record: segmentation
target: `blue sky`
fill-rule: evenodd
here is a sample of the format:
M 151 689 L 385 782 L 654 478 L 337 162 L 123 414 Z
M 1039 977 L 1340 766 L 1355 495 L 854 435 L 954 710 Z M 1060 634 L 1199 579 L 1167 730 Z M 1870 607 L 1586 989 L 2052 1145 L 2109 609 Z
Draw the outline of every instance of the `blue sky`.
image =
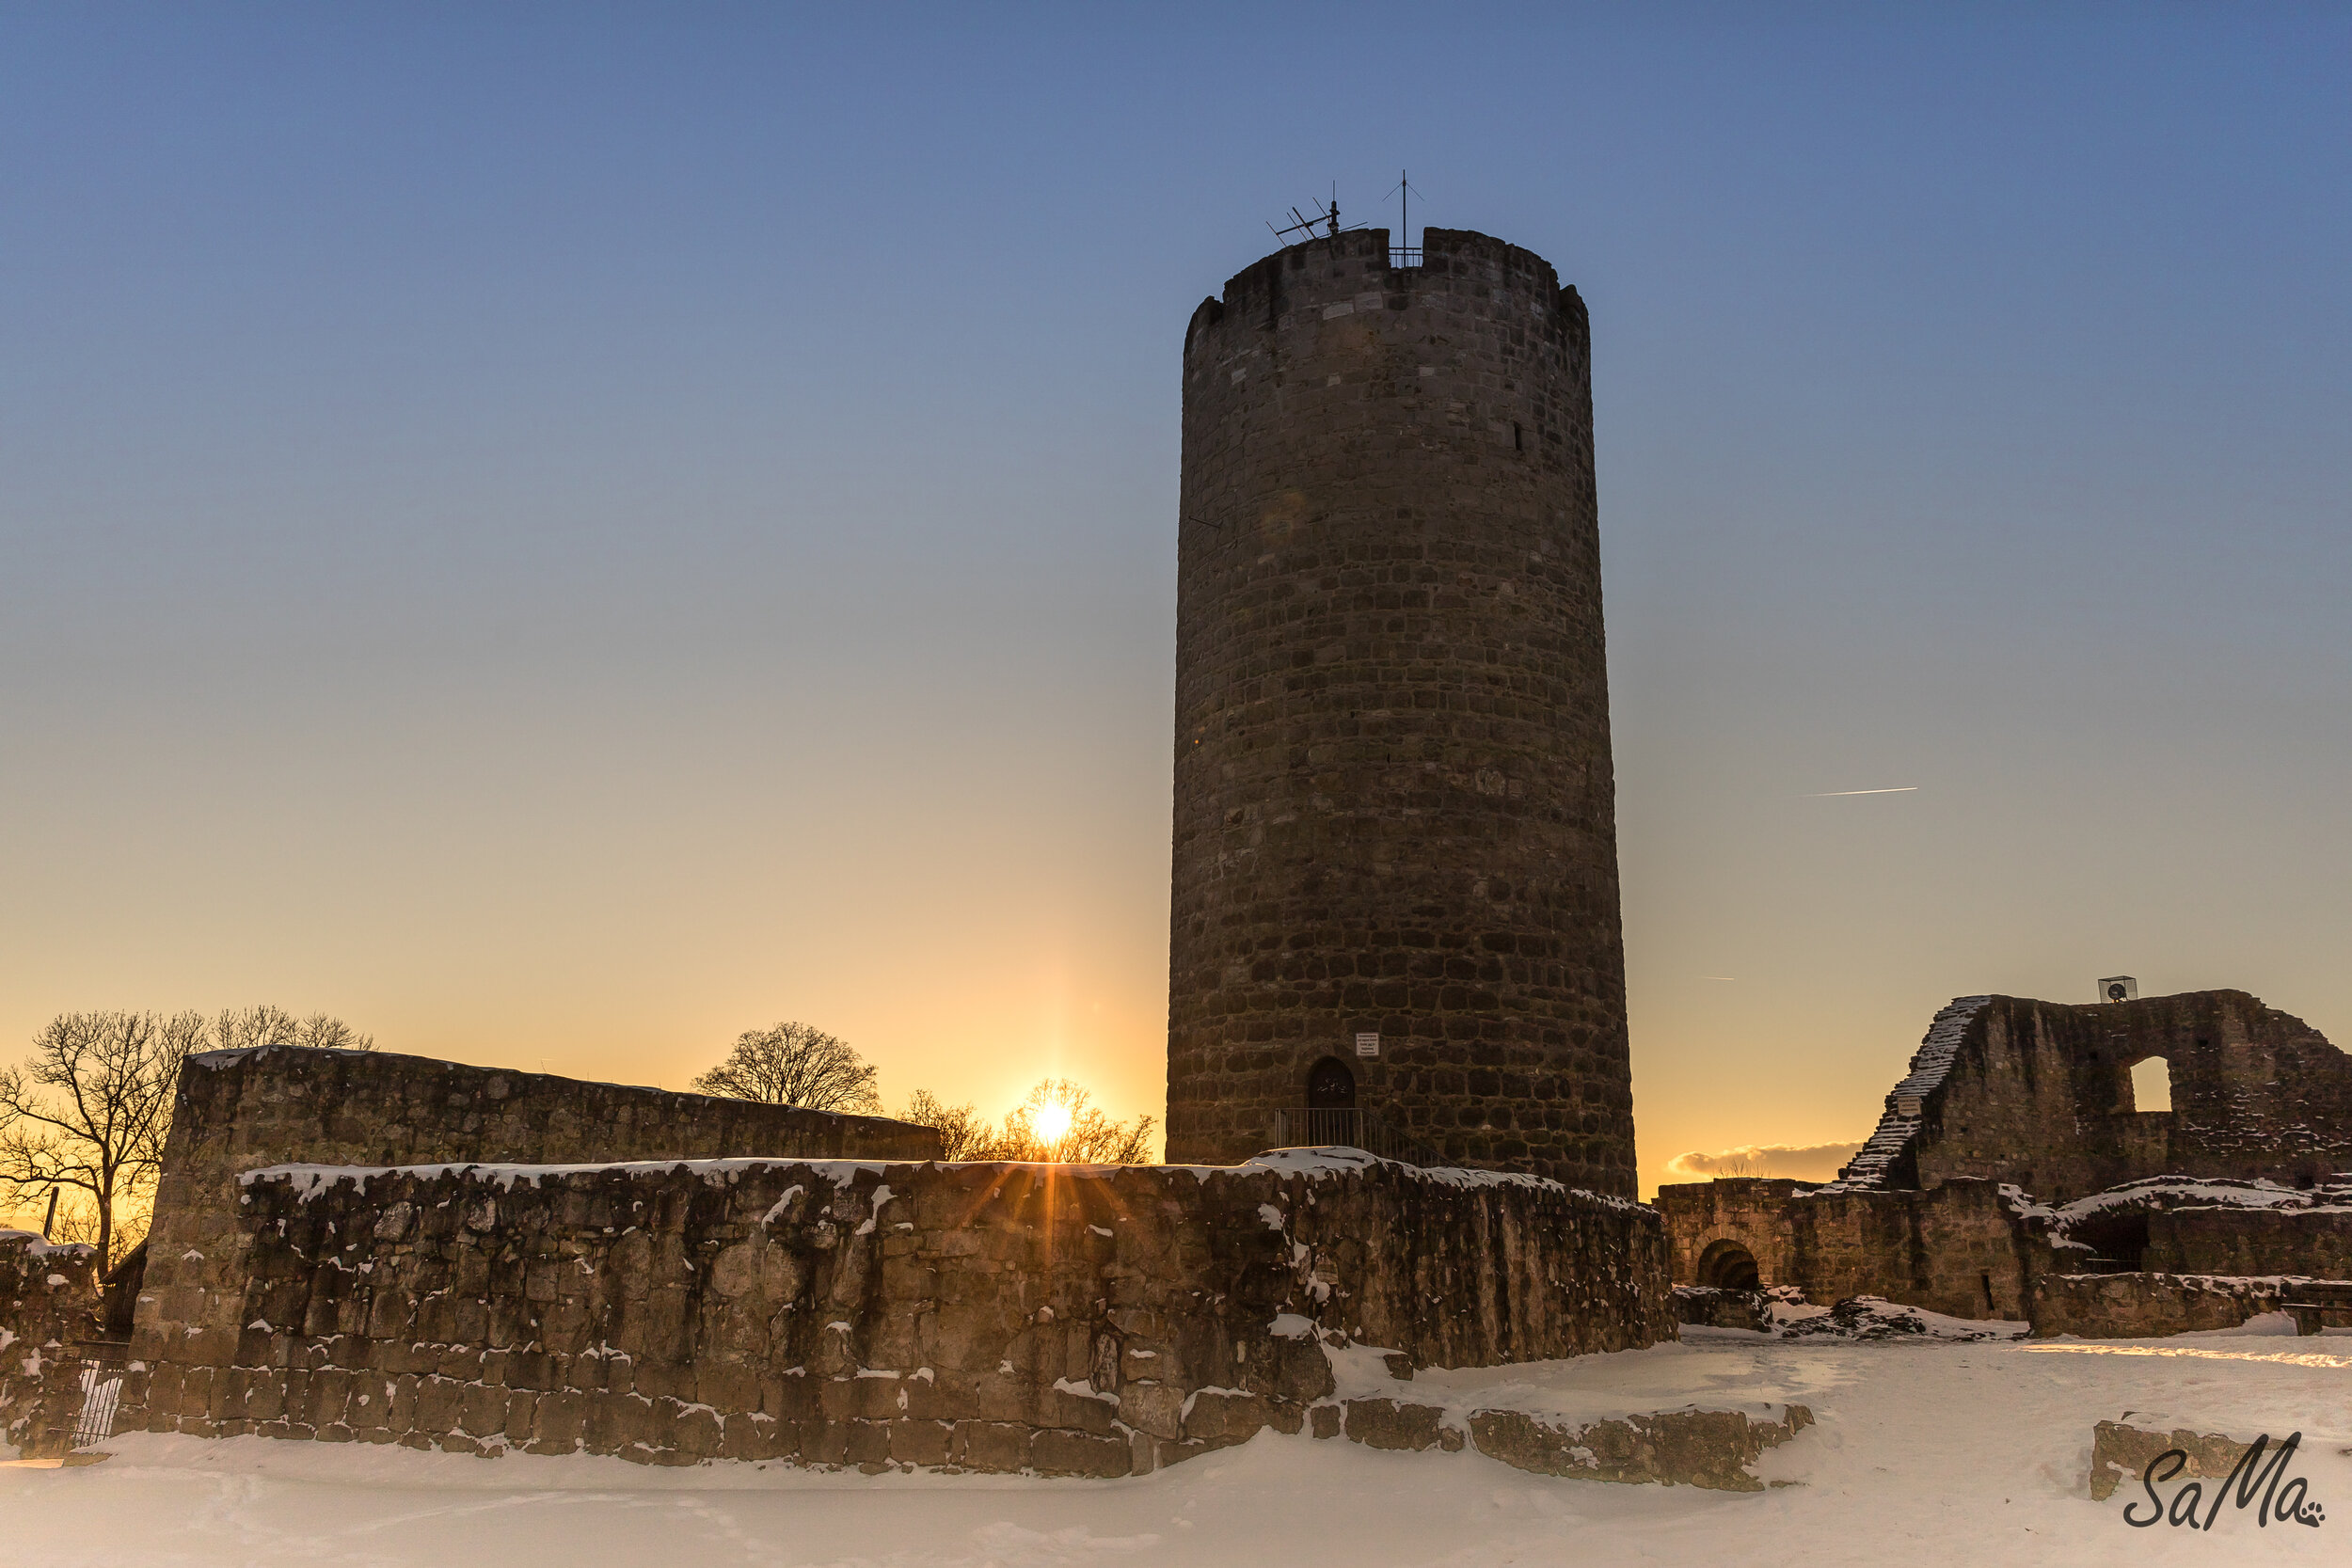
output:
M 1179 344 L 1192 306 L 1272 245 L 1263 220 L 1328 191 L 1367 220 L 1407 166 L 1427 222 L 1493 232 L 1548 256 L 1591 304 L 1641 1156 L 1650 1179 L 1679 1150 L 1859 1138 L 1936 1006 L 1975 990 L 2086 999 L 2091 976 L 2129 970 L 2153 992 L 2233 984 L 2350 1039 L 2352 312 L 2352 12 L 2325 7 L 47 7 L 0 6 L 0 1039 L 70 1007 L 281 1005 L 341 1012 L 394 1048 L 680 1084 L 743 1028 L 790 1016 L 842 1032 L 881 1063 L 892 1101 L 919 1085 L 1000 1110 L 1046 1070 L 1085 1077 L 1116 1110 L 1157 1112 L 1162 1057 Z

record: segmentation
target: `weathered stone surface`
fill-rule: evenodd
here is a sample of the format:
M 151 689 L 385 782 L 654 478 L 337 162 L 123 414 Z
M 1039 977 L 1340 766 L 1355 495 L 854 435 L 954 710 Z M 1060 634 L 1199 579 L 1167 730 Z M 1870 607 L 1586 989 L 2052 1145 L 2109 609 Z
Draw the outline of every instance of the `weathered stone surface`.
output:
M 1288 1157 L 1232 1169 L 722 1161 L 612 1166 L 349 1169 L 299 1165 L 249 1173 L 239 1183 L 229 1300 L 234 1338 L 193 1336 L 152 1303 L 153 1374 L 140 1419 L 157 1430 L 311 1435 L 363 1432 L 464 1451 L 602 1452 L 665 1464 L 721 1457 L 1125 1475 L 1273 1431 L 1297 1433 L 1334 1384 L 1324 1341 L 1391 1343 L 1409 1365 L 1485 1365 L 1632 1347 L 1671 1333 L 1655 1212 L 1525 1178 Z
M 75 1347 L 98 1335 L 101 1307 L 95 1249 L 85 1245 L 49 1243 L 36 1233 L 0 1229 L 0 1441 L 32 1456 L 55 1456 L 67 1447 L 61 1428 L 70 1428 L 82 1407 L 82 1360 Z
M 1677 1322 L 1685 1326 L 1703 1326 L 1762 1332 L 1771 1329 L 1769 1300 L 1763 1291 L 1739 1291 L 1699 1286 L 1676 1285 L 1673 1294 Z
M 156 1200 L 151 1247 L 134 1337 L 133 1359 L 161 1360 L 155 1323 L 171 1323 L 173 1359 L 224 1367 L 241 1359 L 245 1232 L 238 1227 L 237 1172 L 281 1163 L 362 1167 L 443 1164 L 578 1164 L 728 1157 L 917 1159 L 938 1155 L 937 1132 L 901 1122 L 477 1067 L 384 1053 L 275 1049 L 199 1054 L 183 1070 Z M 318 1302 L 299 1316 L 281 1302 L 264 1308 L 268 1321 L 311 1337 L 342 1333 L 385 1338 L 385 1322 L 342 1317 L 362 1307 Z M 514 1312 L 493 1318 L 480 1299 L 451 1305 L 462 1321 L 423 1325 L 430 1339 L 512 1338 Z M 543 1259 L 537 1275 L 500 1279 L 501 1301 L 560 1308 L 568 1298 L 560 1263 Z M 411 1246 L 423 1214 L 395 1204 L 354 1221 L 377 1246 Z M 476 1235 L 499 1229 L 498 1193 L 473 1194 L 464 1223 Z M 650 1303 L 643 1333 L 675 1333 L 677 1324 Z
M 1278 1141 L 1272 1112 L 1308 1104 L 1308 1074 L 1328 1057 L 1355 1075 L 1357 1101 L 1451 1162 L 1525 1168 L 1607 1195 L 1635 1192 L 1585 306 L 1538 256 L 1478 233 L 1428 229 L 1421 266 L 1391 268 L 1385 230 L 1360 230 L 1290 247 L 1242 272 L 1194 313 L 1184 347 L 1170 971 L 1168 1150 L 1172 1160 L 1232 1162 Z M 1379 1034 L 1377 1057 L 1355 1054 L 1357 1033 Z M 1294 1129 L 1287 1143 L 1356 1141 Z
M 1382 1398 L 1361 1398 L 1344 1402 L 1343 1433 L 1351 1440 L 1375 1449 L 1419 1450 L 1443 1445 L 1450 1452 L 1462 1447 L 1460 1432 L 1443 1426 L 1441 1408 Z M 1453 1442 L 1443 1441 L 1450 1432 Z
M 2325 1280 L 2352 1281 L 2352 1210 L 2332 1206 L 2305 1210 L 2270 1210 L 2241 1207 L 2177 1208 L 2153 1212 L 2147 1215 L 2148 1240 L 2142 1261 L 2150 1271 L 2189 1275 L 2243 1275 L 2283 1274 Z
M 1758 1285 L 1796 1287 L 1816 1303 L 1868 1294 L 1960 1317 L 2025 1317 L 2042 1276 L 2080 1268 L 2087 1255 L 2164 1273 L 2352 1278 L 2352 1212 L 2328 1178 L 2352 1158 L 2352 1060 L 2303 1022 L 2243 992 L 2221 990 L 2083 1007 L 1999 996 L 1962 998 L 1938 1015 L 1868 1143 L 1830 1186 L 1750 1179 L 1663 1186 L 1659 1195 L 1678 1285 L 1730 1286 L 1751 1263 Z M 2131 1069 L 2153 1056 L 2169 1063 L 2173 1108 L 2140 1112 L 2134 1104 Z M 2278 1184 L 2235 1204 L 2212 1201 L 2195 1182 Z
M 2166 1433 L 2139 1429 L 2119 1421 L 2101 1420 L 2095 1424 L 2088 1490 L 2092 1500 L 2106 1500 L 2123 1484 L 2138 1481 L 2152 1463 L 2169 1450 L 2178 1449 L 2185 1455 L 2184 1466 L 2171 1480 L 2226 1479 L 2251 1445 L 2220 1434 L 2201 1434 L 2183 1429 Z
M 2140 1272 L 2110 1275 L 2048 1275 L 2035 1280 L 2030 1317 L 2034 1337 L 2074 1335 L 2088 1338 L 2146 1338 L 2235 1327 L 2257 1316 L 2279 1310 L 2282 1301 L 2294 1298 L 2294 1280 L 2278 1276 L 2239 1278 Z
M 2311 1026 L 2243 991 L 2222 990 L 2084 1006 L 1994 995 L 1973 1011 L 1939 1080 L 1918 1091 L 1911 1112 L 1892 1094 L 1876 1142 L 1894 1146 L 1872 1182 L 1888 1187 L 1931 1187 L 1960 1177 L 2011 1183 L 2056 1203 L 2156 1176 L 2265 1178 L 2309 1184 L 2352 1164 L 2352 1060 Z M 2171 1086 L 2170 1111 L 2137 1110 L 2130 1069 L 2152 1056 L 2167 1060 Z
M 1758 1492 L 1765 1487 L 1748 1469 L 1765 1449 L 1788 1441 L 1814 1421 L 1809 1407 L 1789 1403 L 1777 1418 L 1761 1420 L 1739 1411 L 1677 1411 L 1635 1416 L 1573 1427 L 1548 1422 L 1518 1411 L 1481 1410 L 1470 1415 L 1471 1438 L 1480 1451 L 1515 1467 L 1540 1474 L 1620 1482 L 1684 1484 L 1726 1491 Z
M 2047 1250 L 2025 1231 L 1992 1182 L 1957 1179 L 1931 1191 L 1808 1191 L 1793 1181 L 1776 1179 L 1726 1179 L 1708 1182 L 1662 1185 L 1658 1193 L 1677 1285 L 1703 1285 L 1719 1246 L 1735 1244 L 1755 1259 L 1759 1287 L 1794 1286 L 1815 1303 L 1871 1294 L 1963 1318 L 2024 1318 L 2030 1279 Z

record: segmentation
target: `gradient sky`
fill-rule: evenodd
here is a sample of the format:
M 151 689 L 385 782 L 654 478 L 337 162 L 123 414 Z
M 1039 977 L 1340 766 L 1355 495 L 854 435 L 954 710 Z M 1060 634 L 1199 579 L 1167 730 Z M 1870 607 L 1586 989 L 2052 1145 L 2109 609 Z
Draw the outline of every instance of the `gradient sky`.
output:
M 678 1086 L 745 1028 L 793 1017 L 842 1033 L 879 1064 L 892 1103 L 918 1085 L 999 1112 L 1045 1072 L 1079 1077 L 1121 1114 L 1162 1109 L 1180 345 L 1192 307 L 1272 245 L 1263 221 L 1337 184 L 1345 217 L 1369 219 L 1409 165 L 1421 220 L 1496 233 L 1549 258 L 1592 308 L 1637 1119 L 1645 1184 L 1678 1152 L 1858 1140 L 1938 1005 L 1978 990 L 2087 1001 L 2095 975 L 2133 972 L 2150 993 L 2233 985 L 2352 1041 L 2352 11 L 2285 6 L 1615 7 L 62 7 L 0 6 L 0 1044 L 65 1009 L 276 1004 L 341 1014 L 396 1050 Z

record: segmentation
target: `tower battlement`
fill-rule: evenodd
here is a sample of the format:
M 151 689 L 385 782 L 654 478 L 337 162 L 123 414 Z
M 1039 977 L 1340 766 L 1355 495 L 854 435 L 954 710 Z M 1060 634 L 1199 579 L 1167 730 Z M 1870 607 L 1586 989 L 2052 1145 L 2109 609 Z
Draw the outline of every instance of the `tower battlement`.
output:
M 1222 295 L 1204 299 L 1187 325 L 1187 354 L 1201 331 L 1230 318 L 1269 325 L 1296 309 L 1319 310 L 1372 290 L 1406 296 L 1417 291 L 1472 292 L 1482 289 L 1524 295 L 1537 313 L 1557 311 L 1583 329 L 1584 308 L 1573 286 L 1563 288 L 1551 264 L 1534 252 L 1474 230 L 1425 229 L 1420 265 L 1394 267 L 1389 230 L 1364 229 L 1302 242 L 1262 259 L 1227 280 Z M 1383 303 L 1389 309 L 1409 309 L 1401 299 Z

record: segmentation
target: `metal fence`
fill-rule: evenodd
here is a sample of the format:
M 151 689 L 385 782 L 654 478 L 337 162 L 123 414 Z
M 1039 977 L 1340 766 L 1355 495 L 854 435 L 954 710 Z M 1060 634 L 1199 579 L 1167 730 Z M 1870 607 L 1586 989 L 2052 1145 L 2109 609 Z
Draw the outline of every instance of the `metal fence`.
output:
M 126 1373 L 127 1343 L 113 1341 L 89 1341 L 75 1347 L 81 1357 L 81 1404 L 71 1426 L 61 1424 L 52 1430 L 65 1437 L 69 1449 L 83 1449 L 112 1437 Z
M 1376 1114 L 1359 1107 L 1304 1107 L 1277 1109 L 1273 1115 L 1274 1148 L 1331 1147 L 1358 1148 L 1380 1157 L 1423 1166 L 1443 1166 L 1449 1163 L 1443 1155 L 1412 1140 L 1386 1124 Z

